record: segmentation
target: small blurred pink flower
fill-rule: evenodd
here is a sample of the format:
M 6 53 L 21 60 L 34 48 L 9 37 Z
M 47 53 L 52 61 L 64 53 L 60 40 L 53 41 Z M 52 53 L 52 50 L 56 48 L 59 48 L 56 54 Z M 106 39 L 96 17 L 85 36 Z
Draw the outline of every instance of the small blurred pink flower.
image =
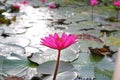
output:
M 39 0 L 43 3 L 45 3 L 47 1 L 45 0 Z
M 12 7 L 16 9 L 20 9 L 21 6 L 17 4 L 13 4 Z
M 93 7 L 98 4 L 98 1 L 96 0 L 90 0 L 90 5 Z
M 119 19 L 119 15 L 120 5 L 120 0 L 116 1 L 114 1 L 113 4 L 115 8 L 116 12 L 116 19 L 120 20 Z
M 53 2 L 52 2 L 48 4 L 49 8 L 52 9 L 56 8 L 56 4 Z
M 66 35 L 68 34 L 63 33 L 61 37 L 56 33 L 54 35 L 50 35 L 47 37 L 41 39 L 42 41 L 41 40 L 42 45 L 49 47 L 53 49 L 61 50 L 66 48 L 76 42 L 77 38 L 76 35 L 72 34 Z
M 113 4 L 114 6 L 119 7 L 120 7 L 120 1 L 114 1 Z
M 27 1 L 21 1 L 23 2 L 19 2 L 24 5 L 29 4 L 29 2 Z

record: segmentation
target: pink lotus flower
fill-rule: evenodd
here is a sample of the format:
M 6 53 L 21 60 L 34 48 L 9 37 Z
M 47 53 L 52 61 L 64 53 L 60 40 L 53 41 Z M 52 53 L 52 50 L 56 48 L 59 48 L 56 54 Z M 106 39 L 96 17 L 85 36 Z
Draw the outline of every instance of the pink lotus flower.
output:
M 90 0 L 90 5 L 93 7 L 98 4 L 98 1 L 96 0 Z
M 77 35 L 72 34 L 66 35 L 68 34 L 63 33 L 61 37 L 57 35 L 59 34 L 55 33 L 54 35 L 49 35 L 49 37 L 46 37 L 41 39 L 42 41 L 41 40 L 42 45 L 49 47 L 53 49 L 61 50 L 66 48 L 76 42 L 77 37 L 75 36 Z
M 48 4 L 49 8 L 52 9 L 56 8 L 56 4 L 53 2 L 52 2 Z
M 47 1 L 45 0 L 41 0 L 42 3 L 45 3 Z
M 77 41 L 77 36 L 73 34 L 66 35 L 68 34 L 63 33 L 61 37 L 56 33 L 53 34 L 55 35 L 49 35 L 48 37 L 42 38 L 41 37 L 41 41 L 42 45 L 49 47 L 53 49 L 57 49 L 58 51 L 58 56 L 57 60 L 54 74 L 53 79 L 54 80 L 56 80 L 56 77 L 59 65 L 60 57 L 60 52 L 61 50 L 66 48 L 73 44 Z
M 29 2 L 27 1 L 21 1 L 23 2 L 19 2 L 24 5 L 29 4 Z
M 114 6 L 119 7 L 120 7 L 120 1 L 114 1 L 113 4 Z

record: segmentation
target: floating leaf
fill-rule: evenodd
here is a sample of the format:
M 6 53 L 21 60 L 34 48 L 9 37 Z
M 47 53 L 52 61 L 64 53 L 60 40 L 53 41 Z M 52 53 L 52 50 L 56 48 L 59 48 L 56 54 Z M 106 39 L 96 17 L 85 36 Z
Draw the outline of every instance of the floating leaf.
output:
M 94 74 L 94 66 L 89 64 L 85 64 L 87 65 L 75 65 L 75 69 L 76 69 L 80 77 L 85 78 L 94 78 L 95 77 Z
M 13 44 L 6 44 L 0 43 L 0 54 L 5 56 L 9 56 L 11 53 L 22 54 L 20 55 L 24 54 L 25 51 L 23 47 Z
M 75 65 L 77 64 L 80 65 L 90 64 L 89 54 L 85 52 L 83 53 L 84 52 L 81 53 L 80 51 L 78 59 L 75 61 L 71 63 Z
M 0 34 L 1 36 L 4 32 L 4 29 L 0 29 Z
M 14 45 L 19 45 L 23 47 L 24 47 L 30 44 L 30 40 L 24 37 L 17 37 L 13 36 L 15 37 L 7 37 L 3 39 L 2 38 L 0 42 L 3 43 L 12 44 L 10 45 L 14 44 L 12 45 L 16 44 Z
M 115 59 L 107 57 L 106 55 L 100 62 L 96 64 L 96 67 L 101 70 L 104 71 L 104 70 L 113 71 L 115 66 Z M 104 66 L 103 67 L 103 65 L 104 65 Z
M 57 58 L 57 51 L 54 50 L 54 51 L 50 49 L 46 50 L 43 54 L 34 53 L 36 54 L 34 54 L 29 58 L 30 60 L 39 64 L 52 60 L 56 60 Z M 72 62 L 76 60 L 77 58 L 78 60 L 79 55 L 76 48 L 78 47 L 75 47 L 76 45 L 75 46 L 74 44 L 74 49 L 73 46 L 68 48 L 64 50 L 62 50 L 61 55 L 61 60 L 68 62 Z
M 77 72 L 70 70 L 72 71 L 68 71 L 60 73 L 57 75 L 56 80 L 74 80 L 77 76 L 78 75 Z M 52 77 L 54 76 L 50 76 L 44 79 L 42 80 L 52 80 Z
M 96 72 L 95 76 L 97 80 L 112 80 L 110 78 L 104 75 L 97 73 Z
M 49 61 L 41 64 L 37 67 L 37 71 L 42 74 L 53 74 L 54 72 L 56 61 L 54 59 L 53 61 Z M 59 73 L 71 70 L 74 68 L 72 64 L 62 61 L 60 61 L 59 66 L 58 73 Z
M 12 56 L 18 58 L 16 59 L 12 58 L 14 59 L 8 59 L 4 60 L 3 65 L 3 71 L 5 74 L 10 75 L 22 76 L 26 74 L 26 71 L 29 65 L 28 63 L 29 63 L 27 59 L 27 58 L 21 56 L 17 54 L 13 54 Z
M 5 57 L 0 55 L 0 76 L 3 72 L 2 73 L 2 68 L 3 64 L 2 66 L 4 60 L 7 59 Z
M 103 71 L 97 68 L 94 68 L 95 74 L 97 80 L 108 80 L 112 79 L 113 72 L 111 71 L 105 70 Z

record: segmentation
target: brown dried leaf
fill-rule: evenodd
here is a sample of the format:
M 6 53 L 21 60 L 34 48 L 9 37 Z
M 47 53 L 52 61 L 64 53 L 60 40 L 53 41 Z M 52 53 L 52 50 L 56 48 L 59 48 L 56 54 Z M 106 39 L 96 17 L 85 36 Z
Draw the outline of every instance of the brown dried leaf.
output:
M 97 55 L 102 56 L 106 55 L 110 57 L 113 56 L 111 55 L 117 52 L 115 51 L 111 51 L 109 47 L 110 46 L 103 45 L 103 47 L 101 48 L 96 48 L 88 47 L 88 48 L 92 54 L 93 54 Z
M 13 76 L 9 77 L 5 77 L 4 80 L 25 80 L 21 77 Z

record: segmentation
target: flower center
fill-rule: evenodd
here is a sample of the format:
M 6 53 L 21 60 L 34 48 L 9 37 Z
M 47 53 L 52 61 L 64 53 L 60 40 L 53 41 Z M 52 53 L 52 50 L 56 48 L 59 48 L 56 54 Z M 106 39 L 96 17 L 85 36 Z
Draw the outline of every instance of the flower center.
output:
M 62 38 L 57 38 L 58 43 L 59 42 L 62 42 L 63 41 Z

